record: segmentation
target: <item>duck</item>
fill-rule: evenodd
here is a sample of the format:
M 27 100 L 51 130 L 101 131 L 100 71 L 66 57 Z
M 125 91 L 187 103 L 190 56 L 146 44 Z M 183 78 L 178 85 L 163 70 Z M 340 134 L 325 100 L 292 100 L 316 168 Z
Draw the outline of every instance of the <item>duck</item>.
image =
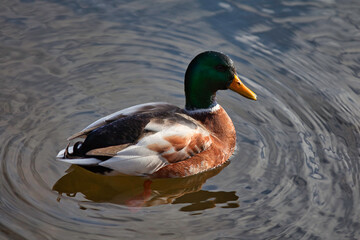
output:
M 56 160 L 77 165 L 91 171 L 96 171 L 106 174 L 117 175 L 146 176 L 152 178 L 175 178 L 191 176 L 216 168 L 226 163 L 233 153 L 236 145 L 236 132 L 232 120 L 223 108 L 216 102 L 216 94 L 218 90 L 225 90 L 229 89 L 251 100 L 257 100 L 257 95 L 244 84 L 237 75 L 233 61 L 225 54 L 214 51 L 207 51 L 199 54 L 190 62 L 185 73 L 184 83 L 185 97 L 185 109 L 165 102 L 153 102 L 141 104 L 126 108 L 99 119 L 68 138 L 68 145 L 58 153 Z M 72 144 L 72 140 L 81 138 L 83 139 Z

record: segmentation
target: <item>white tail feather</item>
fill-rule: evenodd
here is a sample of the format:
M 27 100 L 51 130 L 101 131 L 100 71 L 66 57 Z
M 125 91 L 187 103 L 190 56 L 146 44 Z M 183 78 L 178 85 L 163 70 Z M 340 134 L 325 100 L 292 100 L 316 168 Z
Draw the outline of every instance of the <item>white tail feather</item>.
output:
M 102 162 L 101 161 L 101 160 L 94 158 L 85 158 L 71 159 L 57 158 L 57 160 L 68 163 L 72 164 L 81 165 L 96 165 Z

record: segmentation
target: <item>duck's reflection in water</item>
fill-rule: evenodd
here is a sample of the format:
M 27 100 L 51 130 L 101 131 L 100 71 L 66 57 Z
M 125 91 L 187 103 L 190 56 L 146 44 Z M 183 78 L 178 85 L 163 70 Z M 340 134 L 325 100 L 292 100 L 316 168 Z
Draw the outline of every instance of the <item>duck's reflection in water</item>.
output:
M 94 173 L 76 165 L 72 165 L 66 172 L 68 173 L 61 178 L 53 185 L 53 190 L 58 192 L 60 197 L 57 199 L 60 201 L 62 195 L 65 194 L 71 197 L 75 197 L 77 193 L 82 193 L 86 199 L 96 202 L 106 202 L 123 205 L 130 207 L 147 207 L 165 204 L 182 204 L 186 205 L 179 210 L 184 211 L 198 211 L 215 207 L 217 203 L 223 207 L 234 208 L 239 207 L 237 200 L 236 192 L 212 191 L 201 190 L 202 185 L 210 178 L 218 174 L 228 163 L 215 169 L 196 175 L 184 178 L 148 179 L 140 177 L 128 176 L 107 176 Z

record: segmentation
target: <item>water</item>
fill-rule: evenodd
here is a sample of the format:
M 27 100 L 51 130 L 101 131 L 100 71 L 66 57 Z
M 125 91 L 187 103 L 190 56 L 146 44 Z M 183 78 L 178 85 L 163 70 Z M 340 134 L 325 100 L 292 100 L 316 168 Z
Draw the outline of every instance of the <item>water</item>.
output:
M 2 1 L 0 11 L 0 90 L 0 239 L 125 239 L 129 238 L 164 239 L 360 239 L 359 159 L 360 141 L 360 44 L 360 4 L 357 0 L 277 1 L 97 1 L 38 1 L 25 0 L 21 1 Z M 154 181 L 152 196 L 146 203 L 131 202 L 143 206 L 129 209 L 127 204 L 142 192 L 143 179 L 134 177 L 104 177 L 86 171 L 80 168 L 55 161 L 56 153 L 66 145 L 66 138 L 100 117 L 129 106 L 152 101 L 166 101 L 179 106 L 184 106 L 183 76 L 188 63 L 198 53 L 206 50 L 222 51 L 232 58 L 242 79 L 259 97 L 255 103 L 228 91 L 218 93 L 218 101 L 229 113 L 237 130 L 237 149 L 229 164 L 213 171 L 183 179 L 163 179 Z

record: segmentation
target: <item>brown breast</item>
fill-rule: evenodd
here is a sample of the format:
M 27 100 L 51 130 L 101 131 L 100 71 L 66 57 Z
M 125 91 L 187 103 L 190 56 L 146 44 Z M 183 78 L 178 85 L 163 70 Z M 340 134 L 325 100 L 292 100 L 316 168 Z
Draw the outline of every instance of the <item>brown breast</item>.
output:
M 193 175 L 216 167 L 226 162 L 233 152 L 235 148 L 236 138 L 236 134 L 234 126 L 230 118 L 221 106 L 220 109 L 213 113 L 197 113 L 191 114 L 191 117 L 199 121 L 208 129 L 211 134 L 212 144 L 208 149 L 186 160 L 170 164 L 160 169 L 156 172 L 151 175 L 156 178 L 175 177 L 183 177 Z

